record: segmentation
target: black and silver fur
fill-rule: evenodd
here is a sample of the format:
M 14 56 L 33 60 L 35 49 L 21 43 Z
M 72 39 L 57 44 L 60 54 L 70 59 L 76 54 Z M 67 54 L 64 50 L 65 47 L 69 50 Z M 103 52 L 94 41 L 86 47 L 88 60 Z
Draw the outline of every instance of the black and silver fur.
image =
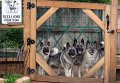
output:
M 74 76 L 73 71 L 74 63 L 76 59 L 76 55 L 77 53 L 75 47 L 75 43 L 77 42 L 74 42 L 72 46 L 68 43 L 70 42 L 67 42 L 66 45 L 65 45 L 62 53 L 60 59 L 62 67 L 64 68 L 66 78 L 67 77 L 71 77 L 72 76 L 73 77 Z
M 92 42 L 87 41 L 86 44 L 84 58 L 84 62 L 87 69 L 88 70 L 92 67 L 101 59 L 103 55 L 102 50 L 101 48 L 97 48 L 97 42 L 96 41 Z M 99 76 L 100 72 L 99 70 L 95 73 L 95 77 L 97 77 L 95 78 L 102 77 L 102 76 L 103 75 Z
M 81 70 L 81 65 L 83 61 L 84 57 L 84 50 L 83 46 L 84 44 L 84 40 L 82 38 L 81 41 L 80 40 L 79 44 L 77 44 L 77 40 L 75 38 L 74 41 L 76 41 L 75 47 L 77 54 L 76 55 L 76 59 L 74 63 L 74 66 L 76 66 L 78 70 L 77 73 L 78 71 L 78 77 L 81 77 L 81 73 L 82 75 Z
M 60 60 L 61 52 L 59 52 L 58 48 L 55 47 L 51 49 L 48 61 L 46 62 L 53 68 L 57 68 L 58 69 L 57 73 L 58 75 L 62 73 L 60 72 L 61 64 Z
M 47 62 L 49 58 L 50 50 L 50 42 L 46 42 L 48 43 L 46 45 L 41 42 L 40 45 L 40 51 L 38 52 L 45 61 Z M 45 71 L 43 70 L 41 66 L 37 66 L 38 72 L 38 74 L 43 75 L 45 75 Z

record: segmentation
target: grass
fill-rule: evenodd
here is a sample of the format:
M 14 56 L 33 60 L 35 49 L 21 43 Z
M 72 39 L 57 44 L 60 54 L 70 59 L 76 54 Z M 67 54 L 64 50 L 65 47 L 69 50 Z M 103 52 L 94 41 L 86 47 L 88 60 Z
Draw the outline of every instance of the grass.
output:
M 16 80 L 22 77 L 22 75 L 18 74 L 6 74 L 3 78 L 5 79 L 4 83 L 15 83 L 15 79 Z
M 16 80 L 22 77 L 22 75 L 18 74 L 6 74 L 3 78 L 5 79 L 4 83 L 15 83 Z M 30 80 L 25 83 L 32 83 L 32 81 Z
M 120 81 L 120 78 L 116 78 L 116 81 Z

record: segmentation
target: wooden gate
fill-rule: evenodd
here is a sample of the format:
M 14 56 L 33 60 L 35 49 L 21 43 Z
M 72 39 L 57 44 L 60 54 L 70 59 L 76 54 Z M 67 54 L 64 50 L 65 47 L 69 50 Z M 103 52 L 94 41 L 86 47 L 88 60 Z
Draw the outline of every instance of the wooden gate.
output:
M 32 80 L 42 81 L 53 82 L 63 82 L 80 83 L 89 83 L 87 82 L 96 83 L 115 83 L 116 81 L 116 60 L 117 48 L 117 31 L 118 25 L 117 27 L 118 11 L 118 0 L 111 0 L 111 5 L 101 4 L 85 3 L 81 3 L 62 1 L 58 1 L 40 0 L 24 0 L 24 45 L 25 47 L 24 51 L 25 51 L 30 48 L 30 52 L 29 59 L 27 59 L 28 64 L 26 67 L 25 73 L 26 75 L 27 68 L 30 67 L 30 76 Z M 67 77 L 57 76 L 57 75 L 51 68 L 36 52 L 36 29 L 42 25 L 48 18 L 58 10 L 61 8 L 79 8 L 83 10 L 83 12 L 87 14 L 98 26 L 102 29 L 105 35 L 104 34 L 105 46 L 105 56 L 94 66 L 85 74 L 83 76 L 81 79 L 76 77 Z M 86 77 L 89 77 L 103 65 L 104 63 L 105 69 L 104 67 L 105 72 L 104 79 L 88 78 Z M 44 7 L 49 7 L 50 9 L 41 17 L 37 20 L 36 19 L 36 12 L 37 6 Z M 47 72 L 49 76 L 40 76 L 36 75 L 36 62 Z M 98 18 L 92 11 L 93 10 L 102 10 L 106 12 L 104 14 L 105 18 L 103 21 Z M 30 45 L 29 46 L 26 44 L 30 43 Z M 107 16 L 107 21 L 106 19 Z M 29 41 L 31 42 L 28 42 Z

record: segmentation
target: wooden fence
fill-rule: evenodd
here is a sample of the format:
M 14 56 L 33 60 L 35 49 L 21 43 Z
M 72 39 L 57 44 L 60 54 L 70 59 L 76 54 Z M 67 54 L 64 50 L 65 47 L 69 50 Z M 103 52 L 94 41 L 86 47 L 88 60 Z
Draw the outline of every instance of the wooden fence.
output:
M 46 20 L 60 8 L 81 8 L 85 14 L 86 14 L 102 29 L 105 35 L 104 37 L 105 39 L 105 55 L 104 60 L 102 60 L 103 58 L 85 74 L 86 76 L 80 79 L 81 78 L 63 77 L 57 76 L 57 75 L 47 64 L 37 53 L 36 55 L 36 42 L 33 44 L 31 44 L 30 49 L 29 59 L 27 59 L 28 64 L 26 66 L 25 75 L 26 73 L 27 67 L 29 67 L 32 69 L 36 70 L 36 61 L 37 59 L 37 63 L 42 66 L 45 71 L 51 76 L 38 76 L 37 78 L 36 73 L 34 73 L 30 74 L 31 79 L 34 80 L 46 81 L 53 82 L 56 80 L 56 82 L 67 82 L 78 83 L 83 82 L 81 83 L 86 83 L 90 82 L 95 83 L 116 83 L 116 61 L 117 49 L 116 51 L 117 45 L 117 32 L 120 31 L 118 28 L 117 22 L 118 20 L 118 0 L 111 0 L 111 4 L 110 5 L 102 4 L 84 3 L 70 2 L 65 1 L 61 1 L 39 0 L 24 0 L 24 38 L 24 51 L 26 51 L 27 50 L 29 46 L 27 46 L 27 39 L 30 38 L 35 41 L 36 41 L 36 29 L 42 25 Z M 104 64 L 105 66 L 105 72 L 104 79 L 99 79 L 93 78 L 95 79 L 88 78 L 84 78 L 89 76 L 90 75 L 98 69 L 100 68 L 98 67 Z M 105 11 L 105 16 L 109 15 L 110 19 L 110 26 L 107 26 L 107 21 L 105 20 L 101 20 L 96 16 L 92 10 L 101 10 Z M 48 7 L 51 8 L 36 21 L 36 13 L 37 7 Z M 29 2 L 33 3 L 30 5 L 35 5 L 35 7 L 34 7 L 29 10 L 28 11 L 27 4 Z M 1 83 L 3 81 L 2 79 Z

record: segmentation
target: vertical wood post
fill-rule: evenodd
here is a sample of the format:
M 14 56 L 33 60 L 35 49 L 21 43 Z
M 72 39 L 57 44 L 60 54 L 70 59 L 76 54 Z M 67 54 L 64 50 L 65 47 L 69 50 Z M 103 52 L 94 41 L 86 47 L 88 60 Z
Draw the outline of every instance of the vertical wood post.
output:
M 31 37 L 30 36 L 30 10 L 27 9 L 27 3 L 31 1 L 29 0 L 23 0 L 24 4 L 24 29 L 23 27 L 24 31 L 23 30 L 24 34 L 24 55 L 25 53 L 24 57 L 25 55 L 24 64 L 25 68 L 24 71 L 24 75 L 27 75 L 27 69 L 29 66 L 29 57 L 27 53 L 28 48 L 29 49 L 27 45 L 27 38 Z
M 117 31 L 116 33 L 118 26 L 118 0 L 111 0 L 111 13 L 110 11 L 111 20 L 110 18 L 111 22 L 110 25 L 111 29 L 115 30 L 114 31 L 114 34 L 111 34 L 111 41 L 110 48 L 111 48 L 110 55 L 111 53 L 110 59 L 111 57 L 110 62 L 110 82 L 108 83 L 116 83 L 116 62 L 117 48 Z
M 104 79 L 104 83 L 116 83 L 116 62 L 117 48 L 117 31 L 116 33 L 118 26 L 118 0 L 111 0 L 111 4 L 110 8 L 108 8 L 108 5 L 106 8 L 106 14 L 109 13 L 109 9 L 110 9 L 110 16 L 109 14 L 110 18 L 110 25 L 109 30 L 111 30 L 109 31 L 114 30 L 114 33 L 108 33 L 106 29 L 105 32 L 105 72 Z
M 30 53 L 30 68 L 36 70 L 36 24 L 37 26 L 36 21 L 36 0 L 31 0 L 31 3 L 35 5 L 35 7 L 33 8 L 31 8 L 31 32 L 30 30 L 31 34 L 30 32 L 30 38 L 34 40 L 35 42 L 35 44 L 31 44 Z M 30 75 L 31 79 L 34 80 L 35 78 L 35 73 L 31 74 Z M 35 72 L 36 72 L 36 71 L 35 70 Z
M 110 77 L 109 79 L 110 67 L 110 36 L 111 34 L 107 32 L 107 23 L 106 16 L 109 15 L 110 16 L 110 6 L 107 5 L 105 11 L 105 19 L 104 17 L 105 21 L 104 20 L 105 24 L 105 34 L 104 32 L 105 38 L 105 59 L 104 63 L 105 61 L 104 66 L 104 83 L 109 83 Z M 111 17 L 109 17 L 109 18 L 110 18 Z M 110 26 L 109 27 L 110 29 Z

